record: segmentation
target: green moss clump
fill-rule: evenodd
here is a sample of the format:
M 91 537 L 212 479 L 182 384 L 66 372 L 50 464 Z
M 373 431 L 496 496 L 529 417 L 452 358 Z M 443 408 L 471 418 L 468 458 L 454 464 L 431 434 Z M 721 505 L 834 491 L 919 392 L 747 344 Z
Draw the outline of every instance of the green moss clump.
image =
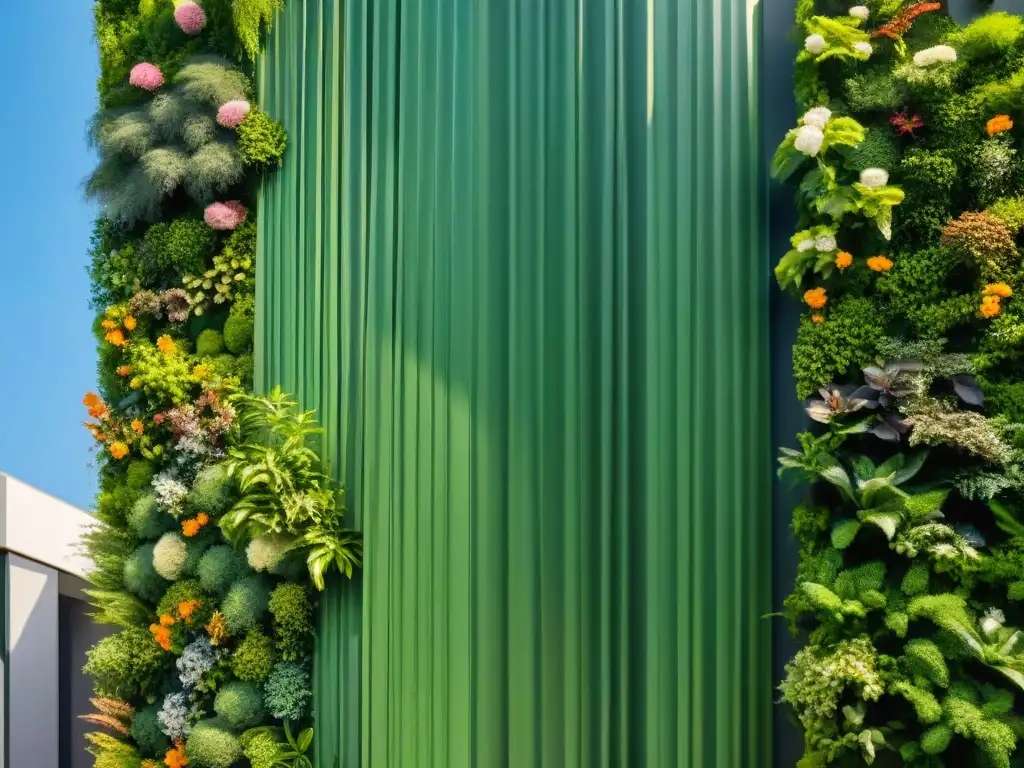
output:
M 180 604 L 195 600 L 200 603 L 211 607 L 213 602 L 208 595 L 202 588 L 199 582 L 194 580 L 184 580 L 171 585 L 160 599 L 156 611 L 158 615 L 168 614 L 177 617 L 177 611 Z
M 163 733 L 157 714 L 161 709 L 160 705 L 151 705 L 136 711 L 133 717 L 130 731 L 131 737 L 138 745 L 139 753 L 144 757 L 162 759 L 171 745 L 170 738 Z
M 155 467 L 148 461 L 137 459 L 133 459 L 128 464 L 125 475 L 125 485 L 134 492 L 142 492 L 148 489 L 155 473 Z
M 811 397 L 823 386 L 843 376 L 850 375 L 858 369 L 873 362 L 878 344 L 884 336 L 882 321 L 874 303 L 865 298 L 845 298 L 839 300 L 821 323 L 814 323 L 807 315 L 801 318 L 796 344 L 793 349 L 793 366 L 797 384 L 797 395 L 801 398 Z
M 209 593 L 217 595 L 224 595 L 230 589 L 231 585 L 243 578 L 249 571 L 244 559 L 232 547 L 225 545 L 217 545 L 207 550 L 201 558 L 197 567 L 197 575 L 202 588 Z
M 1016 47 L 1024 34 L 1024 20 L 1019 16 L 1001 12 L 996 12 L 979 17 L 960 32 L 955 41 L 955 46 L 959 54 L 969 60 L 980 59 L 1004 53 Z
M 234 500 L 233 483 L 224 466 L 219 464 L 205 468 L 198 474 L 191 490 L 186 499 L 186 507 L 193 515 L 203 512 L 212 517 L 220 516 L 230 507 Z
M 986 212 L 1003 222 L 1013 235 L 1017 235 L 1024 227 L 1024 196 L 1002 198 L 996 201 L 986 209 Z
M 199 334 L 196 344 L 196 355 L 199 357 L 214 357 L 222 353 L 224 349 L 224 341 L 221 333 L 213 329 L 208 329 Z
M 900 150 L 898 144 L 887 126 L 876 126 L 868 129 L 865 140 L 848 152 L 846 158 L 846 164 L 852 170 L 859 172 L 868 168 L 881 168 L 891 172 L 898 167 L 900 160 Z
M 147 494 L 140 497 L 133 506 L 128 518 L 129 525 L 141 539 L 150 540 L 158 539 L 165 533 L 177 527 L 177 523 L 172 516 L 163 511 L 152 494 Z
M 238 635 L 257 625 L 267 611 L 269 599 L 269 590 L 265 580 L 257 575 L 244 579 L 232 586 L 225 598 L 221 607 L 229 634 Z
M 952 203 L 953 190 L 958 181 L 960 171 L 946 152 L 912 149 L 904 156 L 896 176 L 906 195 L 894 216 L 896 222 L 895 243 L 919 247 L 937 244 L 943 228 L 952 216 Z
M 902 591 L 908 596 L 912 596 L 925 593 L 928 588 L 930 577 L 930 573 L 927 565 L 923 563 L 916 563 L 909 568 L 902 581 L 901 586 Z
M 906 101 L 905 85 L 886 70 L 875 68 L 848 78 L 844 83 L 844 90 L 848 106 L 855 111 L 891 111 L 899 109 Z
M 242 749 L 239 741 L 227 723 L 219 718 L 201 721 L 192 728 L 185 745 L 185 750 L 190 763 L 198 768 L 229 768 L 242 757 Z
M 269 602 L 269 609 L 273 617 L 274 629 L 277 640 L 277 648 L 283 660 L 297 660 L 307 655 L 312 638 L 313 627 L 312 622 L 312 608 L 307 591 L 299 584 L 287 582 L 279 585 L 271 594 Z
M 216 248 L 218 235 L 200 218 L 181 218 L 166 222 L 162 222 L 152 225 L 147 231 L 138 250 L 142 266 L 142 284 L 146 287 L 162 287 L 175 281 L 183 275 L 203 274 Z
M 241 355 L 249 352 L 252 348 L 254 332 L 254 298 L 250 295 L 236 302 L 232 307 L 224 327 L 223 334 L 224 342 L 227 349 L 232 355 Z
M 232 656 L 232 668 L 234 673 L 240 680 L 261 683 L 268 677 L 276 661 L 272 640 L 257 629 L 250 629 Z
M 133 627 L 104 638 L 88 652 L 84 673 L 94 679 L 97 692 L 103 696 L 127 699 L 152 693 L 163 684 L 161 670 L 173 658 L 157 645 L 148 631 L 140 627 Z
M 233 681 L 221 688 L 216 696 L 214 707 L 216 713 L 234 728 L 242 730 L 257 726 L 265 716 L 262 693 L 259 687 L 252 682 L 238 681 Z
M 125 561 L 123 571 L 123 582 L 126 589 L 138 598 L 151 603 L 155 603 L 167 588 L 168 582 L 155 570 L 153 562 L 154 544 L 150 543 L 138 547 Z
M 264 687 L 265 704 L 268 712 L 276 719 L 300 720 L 305 717 L 312 695 L 309 674 L 304 665 L 288 661 L 278 663 L 274 668 Z
M 265 113 L 258 110 L 251 110 L 237 128 L 238 143 L 245 163 L 250 166 L 265 167 L 281 164 L 287 141 L 287 135 L 283 126 Z

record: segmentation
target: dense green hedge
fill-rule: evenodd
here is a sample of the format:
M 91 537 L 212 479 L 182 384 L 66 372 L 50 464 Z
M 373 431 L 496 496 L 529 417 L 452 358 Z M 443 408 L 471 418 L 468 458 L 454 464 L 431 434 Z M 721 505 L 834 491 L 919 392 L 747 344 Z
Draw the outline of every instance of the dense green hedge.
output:
M 100 54 L 99 109 L 89 129 L 100 162 L 85 187 L 102 211 L 93 236 L 90 271 L 99 350 L 98 389 L 84 398 L 98 450 L 101 489 L 95 506 L 98 523 L 87 536 L 95 618 L 120 630 L 91 649 L 85 671 L 95 679 L 97 712 L 86 719 L 106 729 L 88 735 L 97 768 L 308 766 L 311 736 L 310 687 L 314 597 L 331 567 L 350 575 L 359 564 L 359 541 L 342 527 L 340 496 L 326 477 L 316 447 L 314 419 L 279 392 L 257 397 L 252 388 L 257 188 L 263 173 L 282 162 L 286 141 L 283 127 L 255 107 L 249 73 L 261 34 L 281 0 L 98 0 L 94 10 Z
M 798 229 L 775 271 L 780 285 L 807 304 L 793 352 L 794 378 L 816 428 L 800 436 L 800 449 L 784 451 L 781 473 L 810 481 L 810 496 L 793 512 L 793 527 L 802 547 L 797 582 L 785 606 L 794 628 L 809 641 L 790 663 L 780 691 L 805 730 L 805 754 L 800 765 L 1024 766 L 1018 745 L 1024 733 L 1024 409 L 1024 265 L 1024 163 L 1019 151 L 1024 113 L 1024 19 L 993 12 L 962 28 L 947 15 L 942 4 L 879 0 L 855 7 L 835 0 L 799 0 L 797 14 L 802 50 L 797 58 L 796 93 L 804 114 L 775 154 L 773 173 L 797 186 Z

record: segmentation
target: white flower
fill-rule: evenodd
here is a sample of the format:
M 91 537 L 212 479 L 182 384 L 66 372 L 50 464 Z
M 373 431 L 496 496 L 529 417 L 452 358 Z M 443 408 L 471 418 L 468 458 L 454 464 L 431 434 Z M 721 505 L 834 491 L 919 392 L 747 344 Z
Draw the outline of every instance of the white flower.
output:
M 816 156 L 821 147 L 824 137 L 823 132 L 819 127 L 812 125 L 803 125 L 798 130 L 795 140 L 794 145 L 797 150 L 809 156 Z
M 860 173 L 860 183 L 869 188 L 877 188 L 885 186 L 888 182 L 889 178 L 889 174 L 886 170 L 879 168 L 867 168 Z
M 955 49 L 947 45 L 940 45 L 917 52 L 913 58 L 914 64 L 920 67 L 927 67 L 940 62 L 954 62 L 958 59 Z
M 826 42 L 824 37 L 819 34 L 812 34 L 806 38 L 804 46 L 807 51 L 813 54 L 820 54 L 826 48 Z
M 833 113 L 827 107 L 816 107 L 811 109 L 801 118 L 799 122 L 804 125 L 810 125 L 818 128 L 823 129 Z
M 991 635 L 1003 626 L 1005 622 L 1005 616 L 1001 610 L 994 608 L 989 608 L 986 612 L 981 622 L 982 631 L 987 635 Z
M 836 238 L 832 235 L 826 234 L 824 235 L 819 235 L 815 240 L 815 248 L 820 252 L 826 252 L 835 251 L 837 248 Z
M 871 44 L 867 42 L 859 42 L 854 45 L 854 49 L 858 52 L 867 56 L 871 55 L 873 51 Z
M 849 16 L 862 20 L 866 20 L 869 16 L 869 8 L 864 5 L 857 5 L 859 6 L 854 6 L 849 9 Z
M 805 252 L 814 248 L 815 247 L 815 243 L 813 239 L 804 239 L 797 244 L 797 248 L 798 252 Z

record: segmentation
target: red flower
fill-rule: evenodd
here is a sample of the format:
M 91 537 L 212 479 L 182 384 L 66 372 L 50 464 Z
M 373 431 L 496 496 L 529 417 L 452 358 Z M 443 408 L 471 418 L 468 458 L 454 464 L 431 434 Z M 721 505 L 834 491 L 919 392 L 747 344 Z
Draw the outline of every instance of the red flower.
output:
M 899 40 L 911 27 L 913 20 L 918 16 L 924 13 L 939 10 L 943 5 L 939 2 L 922 2 L 905 9 L 897 14 L 887 23 L 872 33 L 871 37 L 879 37 L 884 36 L 894 40 Z
M 914 130 L 924 127 L 923 121 L 917 113 L 908 117 L 908 110 L 905 109 L 892 115 L 889 120 L 890 124 L 894 126 L 900 135 L 907 135 L 914 136 Z
M 157 425 L 162 424 L 166 417 L 165 413 L 156 413 L 153 418 L 153 422 Z

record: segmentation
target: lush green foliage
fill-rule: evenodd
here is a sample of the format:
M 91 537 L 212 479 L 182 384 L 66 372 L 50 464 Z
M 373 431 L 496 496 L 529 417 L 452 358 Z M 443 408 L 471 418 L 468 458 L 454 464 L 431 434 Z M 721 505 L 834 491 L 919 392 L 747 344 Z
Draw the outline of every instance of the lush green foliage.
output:
M 1019 424 L 1024 421 L 1024 313 L 1017 308 L 1017 290 L 1024 290 L 1021 129 L 1013 123 L 1024 108 L 1024 20 L 994 12 L 961 29 L 938 4 L 876 0 L 855 12 L 831 0 L 800 0 L 796 11 L 805 45 L 797 58 L 796 93 L 805 114 L 779 147 L 772 171 L 797 183 L 798 229 L 775 271 L 779 283 L 807 304 L 792 356 L 797 389 L 817 430 L 799 435 L 799 449 L 783 449 L 780 472 L 810 484 L 809 498 L 793 512 L 792 526 L 801 546 L 795 590 L 785 601 L 786 615 L 808 643 L 791 661 L 780 691 L 805 730 L 805 753 L 799 768 L 833 765 L 1015 766 L 1022 760 L 1024 672 L 1024 445 Z
M 254 55 L 279 1 L 200 0 L 206 24 L 192 36 L 181 31 L 170 0 L 99 0 L 94 7 L 101 68 L 100 108 L 89 129 L 100 162 L 85 187 L 102 209 L 92 237 L 89 266 L 98 350 L 98 390 L 83 398 L 101 469 L 95 524 L 83 542 L 93 561 L 90 592 L 95 618 L 120 628 L 90 651 L 85 671 L 96 680 L 98 713 L 86 719 L 107 731 L 90 733 L 88 746 L 98 768 L 227 768 L 249 763 L 266 768 L 308 768 L 312 731 L 306 726 L 294 737 L 288 718 L 299 728 L 310 721 L 309 667 L 313 633 L 311 593 L 332 564 L 350 575 L 358 560 L 358 540 L 342 528 L 337 494 L 306 437 L 314 432 L 311 418 L 277 393 L 266 399 L 252 395 L 257 189 L 266 166 L 281 162 L 285 131 L 253 103 L 252 87 L 238 59 L 244 47 Z

